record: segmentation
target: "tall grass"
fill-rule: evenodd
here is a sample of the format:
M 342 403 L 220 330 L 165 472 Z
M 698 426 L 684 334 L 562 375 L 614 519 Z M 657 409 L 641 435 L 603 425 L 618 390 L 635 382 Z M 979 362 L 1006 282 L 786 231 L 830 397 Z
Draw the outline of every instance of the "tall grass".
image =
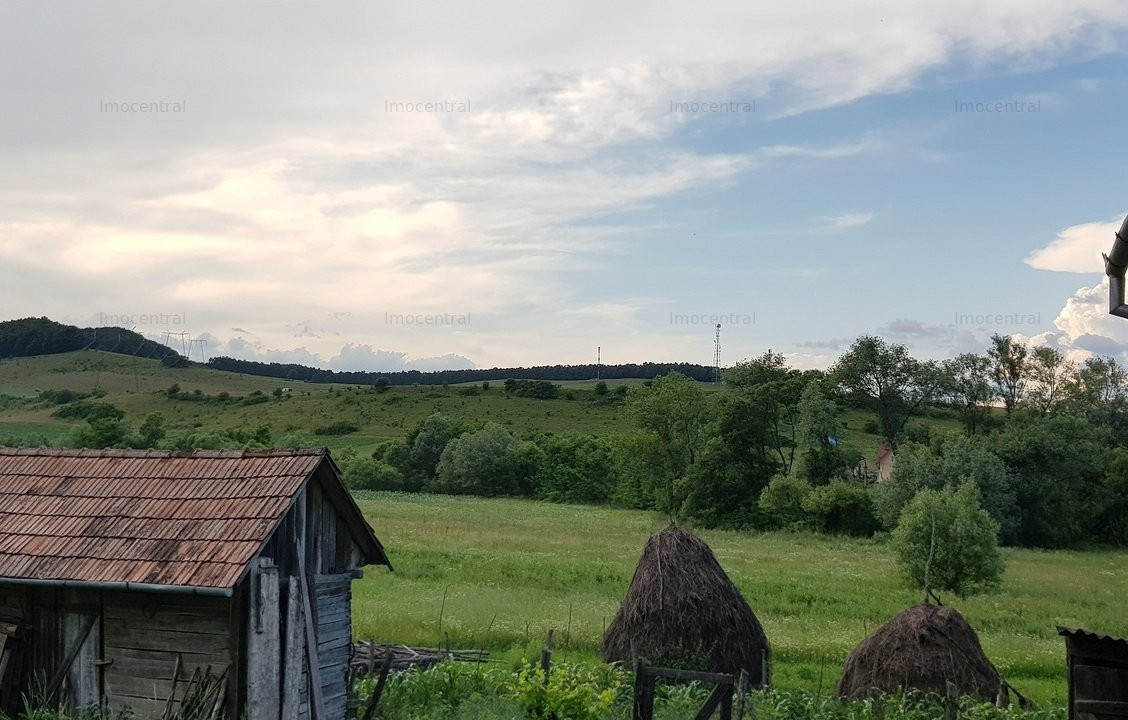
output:
M 508 661 L 537 655 L 547 630 L 554 628 L 558 659 L 596 662 L 603 630 L 617 611 L 646 538 L 666 522 L 657 514 L 597 507 L 565 506 L 519 500 L 391 494 L 361 494 L 359 504 L 387 548 L 396 572 L 372 570 L 354 585 L 354 633 L 359 637 L 427 646 L 481 647 Z M 759 534 L 707 531 L 700 533 L 758 615 L 773 646 L 775 687 L 826 695 L 834 689 L 847 653 L 873 628 L 921 598 L 901 585 L 892 553 L 882 541 L 780 533 Z M 1066 703 L 1065 653 L 1055 626 L 1085 627 L 1112 634 L 1128 635 L 1128 619 L 1119 600 L 1128 592 L 1128 551 L 1058 552 L 1006 549 L 1007 568 L 1000 592 L 963 601 L 949 599 L 978 631 L 987 654 L 1018 689 L 1041 704 L 1060 708 Z

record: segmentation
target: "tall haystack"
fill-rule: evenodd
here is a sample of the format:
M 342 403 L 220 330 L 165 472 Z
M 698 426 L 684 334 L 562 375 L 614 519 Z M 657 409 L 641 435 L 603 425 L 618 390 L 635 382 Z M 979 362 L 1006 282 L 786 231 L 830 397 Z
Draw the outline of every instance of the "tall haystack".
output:
M 920 604 L 907 609 L 877 628 L 854 649 L 847 659 L 836 693 L 841 698 L 857 698 L 871 696 L 880 692 L 892 693 L 902 688 L 946 695 L 948 682 L 953 683 L 961 695 L 970 695 L 989 702 L 995 702 L 1003 681 L 996 669 L 984 654 L 977 635 L 960 613 L 949 607 Z
M 604 635 L 602 653 L 604 661 L 631 664 L 637 656 L 652 664 L 714 672 L 738 674 L 742 668 L 747 670 L 753 687 L 767 677 L 763 662 L 768 659 L 769 645 L 762 626 L 739 591 L 726 574 L 705 542 L 678 527 L 672 525 L 648 539 L 620 609 Z

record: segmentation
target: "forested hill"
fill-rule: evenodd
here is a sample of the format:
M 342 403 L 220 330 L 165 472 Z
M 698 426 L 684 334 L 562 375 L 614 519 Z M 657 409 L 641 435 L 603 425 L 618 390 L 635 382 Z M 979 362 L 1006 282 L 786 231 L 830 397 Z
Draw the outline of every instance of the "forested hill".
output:
M 219 370 L 296 381 L 365 385 L 386 384 L 397 385 L 458 383 L 515 379 L 560 381 L 567 380 L 589 380 L 598 377 L 609 380 L 633 378 L 652 379 L 675 370 L 698 381 L 712 380 L 712 367 L 686 363 L 646 363 L 597 366 L 593 364 L 459 370 L 378 372 L 360 371 L 334 371 L 302 365 L 250 361 L 220 356 L 208 361 L 207 366 Z M 89 349 L 163 360 L 167 363 L 188 365 L 187 359 L 167 346 L 121 327 L 82 328 L 57 322 L 45 317 L 0 321 L 0 359 L 54 354 Z
M 333 371 L 296 364 L 268 363 L 235 359 L 228 357 L 215 357 L 206 364 L 210 367 L 219 370 L 298 381 L 366 385 L 380 384 L 381 379 L 392 385 L 429 384 L 433 385 L 514 379 L 548 380 L 552 381 L 575 380 L 590 380 L 599 377 L 606 380 L 634 378 L 652 379 L 675 370 L 698 381 L 711 381 L 713 369 L 707 366 L 685 363 L 653 363 L 606 365 L 560 365 L 529 367 L 449 370 L 424 372 L 415 370 L 393 372 Z
M 56 322 L 45 317 L 20 319 L 0 322 L 0 358 L 22 357 L 70 352 L 80 350 L 98 350 L 140 357 L 172 361 L 178 364 L 187 362 L 180 354 L 163 344 L 150 340 L 135 332 L 118 327 L 81 328 Z

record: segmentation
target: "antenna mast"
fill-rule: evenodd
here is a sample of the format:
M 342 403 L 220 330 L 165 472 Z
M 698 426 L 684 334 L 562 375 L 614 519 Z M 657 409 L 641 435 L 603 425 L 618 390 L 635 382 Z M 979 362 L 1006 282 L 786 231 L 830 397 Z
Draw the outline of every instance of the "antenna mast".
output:
M 721 325 L 717 324 L 715 328 L 714 358 L 713 365 L 713 383 L 719 383 L 721 379 L 721 344 L 720 339 Z

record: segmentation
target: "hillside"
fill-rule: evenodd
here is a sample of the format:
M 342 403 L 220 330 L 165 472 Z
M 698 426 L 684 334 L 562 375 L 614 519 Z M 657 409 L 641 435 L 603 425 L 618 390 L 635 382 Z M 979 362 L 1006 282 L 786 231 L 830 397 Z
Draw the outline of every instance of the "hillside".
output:
M 41 390 L 106 391 L 102 400 L 125 410 L 128 423 L 138 425 L 149 412 L 163 413 L 170 432 L 193 429 L 206 431 L 267 425 L 275 436 L 297 432 L 331 448 L 354 447 L 364 451 L 384 439 L 402 436 L 414 423 L 435 412 L 473 420 L 492 420 L 524 436 L 541 432 L 582 432 L 601 434 L 628 429 L 618 405 L 598 405 L 578 398 L 589 394 L 594 382 L 559 382 L 565 390 L 560 399 L 506 398 L 498 382 L 483 392 L 480 385 L 392 387 L 382 392 L 369 387 L 283 381 L 198 367 L 170 368 L 159 362 L 92 350 L 41 356 L 0 360 L 0 395 L 9 397 L 0 407 L 0 437 L 28 437 L 39 433 L 55 439 L 75 424 L 52 416 L 56 408 L 31 403 Z M 271 398 L 267 402 L 249 406 L 216 402 L 169 399 L 165 391 L 175 383 L 185 394 L 198 390 L 207 397 L 225 392 L 237 397 L 259 391 Z M 337 422 L 350 422 L 361 429 L 345 436 L 315 436 L 316 429 Z M 291 389 L 289 396 L 273 397 L 273 391 L 284 386 Z M 609 381 L 611 387 L 641 380 Z M 567 400 L 571 388 L 576 399 Z
M 629 431 L 634 427 L 619 403 L 593 403 L 594 381 L 563 381 L 561 397 L 547 400 L 505 396 L 500 383 L 492 382 L 488 391 L 481 390 L 481 384 L 393 386 L 381 391 L 371 387 L 290 381 L 216 370 L 198 365 L 182 368 L 167 367 L 159 361 L 89 350 L 48 355 L 0 360 L 0 413 L 0 438 L 60 437 L 81 421 L 69 421 L 52 416 L 57 407 L 32 402 L 41 390 L 105 391 L 104 400 L 126 411 L 125 421 L 137 427 L 148 413 L 162 412 L 170 433 L 190 430 L 209 431 L 267 426 L 275 438 L 293 433 L 334 449 L 353 447 L 364 453 L 384 439 L 402 437 L 416 422 L 437 411 L 458 419 L 494 421 L 525 438 L 542 433 L 577 432 L 598 435 Z M 873 417 L 864 411 L 848 410 L 842 414 L 847 431 L 842 439 L 847 452 L 866 457 L 872 468 L 878 436 L 864 430 Z M 258 391 L 270 399 L 250 406 L 214 401 L 221 392 L 239 398 Z M 337 422 L 348 422 L 360 428 L 349 435 L 316 435 L 315 430 Z M 184 395 L 199 391 L 213 401 L 171 400 L 165 392 L 175 383 Z M 924 417 L 921 421 L 933 431 L 960 429 L 956 420 Z M 607 380 L 608 387 L 641 384 L 642 379 Z M 284 386 L 292 391 L 279 399 L 272 392 Z M 702 384 L 706 389 L 717 390 L 716 385 Z

